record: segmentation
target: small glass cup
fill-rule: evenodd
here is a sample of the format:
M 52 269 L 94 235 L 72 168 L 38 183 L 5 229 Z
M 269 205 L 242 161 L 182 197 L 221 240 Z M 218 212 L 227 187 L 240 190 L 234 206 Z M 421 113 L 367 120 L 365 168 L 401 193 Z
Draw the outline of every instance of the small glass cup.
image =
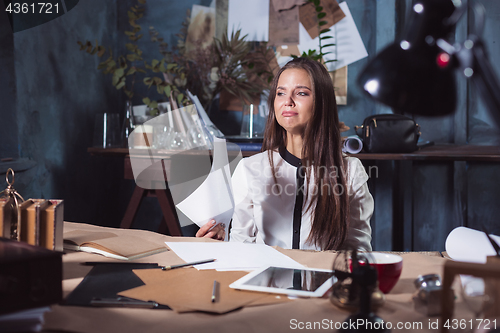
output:
M 250 138 L 261 138 L 263 135 L 267 118 L 265 105 L 259 105 L 252 104 L 248 105 L 244 105 L 243 108 L 242 124 L 241 127 L 240 136 Z
M 93 145 L 94 147 L 107 148 L 112 148 L 120 146 L 120 121 L 118 113 L 102 113 L 96 115 L 95 118 Z

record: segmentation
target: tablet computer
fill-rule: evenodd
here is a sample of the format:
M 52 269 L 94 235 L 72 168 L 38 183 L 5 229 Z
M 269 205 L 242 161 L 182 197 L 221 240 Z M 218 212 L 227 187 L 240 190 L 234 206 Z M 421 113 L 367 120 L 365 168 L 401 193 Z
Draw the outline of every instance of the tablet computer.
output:
M 327 292 L 334 282 L 333 271 L 329 270 L 305 268 L 301 269 L 271 266 L 258 269 L 248 274 L 231 284 L 230 287 L 234 289 L 257 291 L 272 293 L 285 294 L 290 296 L 311 297 L 321 297 Z

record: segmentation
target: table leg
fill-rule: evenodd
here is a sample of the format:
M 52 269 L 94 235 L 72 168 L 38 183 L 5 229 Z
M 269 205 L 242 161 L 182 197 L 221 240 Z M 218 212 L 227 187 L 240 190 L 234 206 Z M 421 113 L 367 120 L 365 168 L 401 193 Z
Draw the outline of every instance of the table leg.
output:
M 135 188 L 126 210 L 126 211 L 122 220 L 120 227 L 127 229 L 131 227 L 134 220 L 137 214 L 138 209 L 143 197 L 146 195 L 146 190 L 136 185 Z
M 170 191 L 167 189 L 165 190 L 156 190 L 155 193 L 159 202 L 161 210 L 162 210 L 163 216 L 158 232 L 171 235 L 172 236 L 182 236 L 180 225 L 175 210 L 175 205 L 174 205 L 170 195 Z

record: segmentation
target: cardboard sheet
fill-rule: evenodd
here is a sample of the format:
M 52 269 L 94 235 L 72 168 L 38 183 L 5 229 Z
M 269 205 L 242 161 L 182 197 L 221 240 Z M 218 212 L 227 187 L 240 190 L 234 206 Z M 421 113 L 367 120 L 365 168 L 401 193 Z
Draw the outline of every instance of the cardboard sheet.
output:
M 347 66 L 343 67 L 329 73 L 333 83 L 335 90 L 336 101 L 338 105 L 347 105 L 347 93 L 348 81 Z
M 166 271 L 158 269 L 138 270 L 134 271 L 147 285 L 128 290 L 120 293 L 120 295 L 141 300 L 153 300 L 161 304 L 167 305 L 174 310 L 178 312 L 183 312 L 200 311 L 218 313 L 225 313 L 234 310 L 251 303 L 255 305 L 257 301 L 263 299 L 263 304 L 270 304 L 288 301 L 283 297 L 278 297 L 264 293 L 253 292 L 230 289 L 228 285 L 247 274 L 247 272 L 236 271 L 228 272 L 220 272 L 213 270 L 209 270 L 199 271 L 193 268 L 183 268 Z M 212 289 L 214 280 L 219 282 L 219 296 L 217 302 L 211 302 Z
M 273 0 L 271 1 L 275 10 L 278 11 L 287 10 L 295 7 L 296 6 L 300 6 L 304 4 L 306 0 Z
M 273 6 L 273 2 L 271 0 L 269 11 L 269 45 L 279 46 L 280 45 L 290 45 L 288 44 L 297 45 L 299 42 L 299 7 L 295 7 L 291 9 L 278 12 Z
M 317 14 L 315 7 L 312 3 L 310 3 L 300 7 L 299 11 L 300 21 L 303 25 L 311 38 L 313 39 L 319 36 L 319 32 Z M 321 0 L 321 4 L 326 15 L 322 20 L 328 23 L 320 28 L 322 29 L 330 28 L 345 17 L 345 15 L 336 0 Z
M 334 71 L 355 62 L 368 56 L 367 52 L 355 23 L 346 2 L 343 2 L 339 5 L 346 16 L 332 27 L 330 32 L 325 33 L 325 36 L 331 36 L 334 38 L 325 40 L 328 44 L 333 43 L 337 45 L 325 48 L 322 52 L 332 52 L 324 56 L 324 60 L 337 60 L 327 64 L 328 71 Z M 318 37 L 312 39 L 309 35 L 304 26 L 300 24 L 299 29 L 300 38 L 299 51 L 306 52 L 310 49 L 315 49 L 319 52 L 318 41 Z

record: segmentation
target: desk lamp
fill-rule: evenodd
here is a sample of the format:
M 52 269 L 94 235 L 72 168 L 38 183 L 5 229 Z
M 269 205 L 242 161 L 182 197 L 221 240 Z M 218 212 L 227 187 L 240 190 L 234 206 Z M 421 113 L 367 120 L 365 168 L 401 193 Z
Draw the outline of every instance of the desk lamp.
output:
M 484 9 L 482 5 L 460 0 L 414 0 L 409 21 L 402 38 L 381 51 L 364 69 L 358 77 L 358 85 L 372 98 L 391 107 L 398 113 L 409 113 L 426 116 L 436 116 L 450 114 L 456 110 L 456 100 L 455 71 L 459 71 L 473 82 L 496 122 L 500 127 L 500 86 L 487 56 L 484 44 L 481 37 L 484 25 Z M 473 11 L 475 23 L 465 43 L 452 45 L 446 40 L 451 38 L 457 23 L 469 6 Z
M 367 94 L 376 100 L 389 106 L 399 113 L 405 112 L 426 116 L 436 116 L 450 114 L 456 110 L 456 92 L 454 72 L 457 70 L 474 83 L 497 125 L 500 126 L 500 85 L 486 54 L 486 50 L 481 36 L 484 28 L 485 11 L 482 5 L 460 0 L 414 0 L 408 25 L 402 38 L 381 51 L 365 68 L 358 78 L 358 83 Z M 448 299 L 451 284 L 456 274 L 469 274 L 484 278 L 497 277 L 500 270 L 500 261 L 496 258 L 488 258 L 487 264 L 474 264 L 462 262 L 447 261 L 445 265 L 441 312 L 441 322 L 452 317 L 453 309 Z M 474 24 L 466 41 L 452 45 L 447 40 L 452 35 L 457 23 L 468 7 L 472 9 Z M 491 315 L 496 316 L 500 315 L 500 301 L 497 300 Z M 500 293 L 500 283 L 496 282 L 496 294 Z M 446 327 L 442 324 L 440 332 L 446 332 Z

